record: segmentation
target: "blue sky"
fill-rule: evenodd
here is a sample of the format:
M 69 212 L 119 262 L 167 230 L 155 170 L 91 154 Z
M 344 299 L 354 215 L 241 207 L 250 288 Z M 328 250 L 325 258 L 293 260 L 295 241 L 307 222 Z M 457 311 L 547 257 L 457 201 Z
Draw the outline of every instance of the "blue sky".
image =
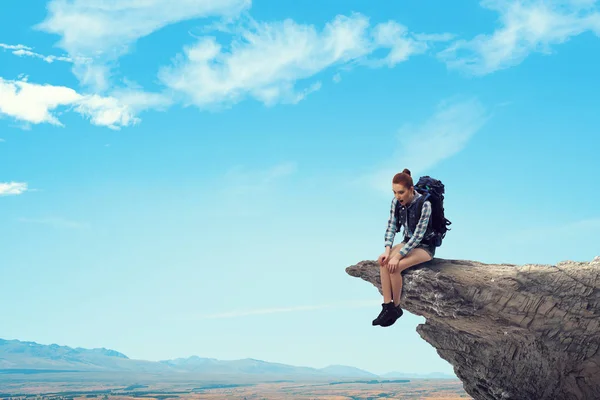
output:
M 589 261 L 599 254 L 598 188 L 600 4 L 593 0 L 448 2 L 439 0 L 391 2 L 329 1 L 300 6 L 295 2 L 183 0 L 50 1 L 26 8 L 16 0 L 4 0 L 0 9 L 0 260 L 0 337 L 73 346 L 114 348 L 133 358 L 157 360 L 195 355 L 224 359 L 255 358 L 304 366 L 351 365 L 379 373 L 392 371 L 452 373 L 452 369 L 414 330 L 424 319 L 407 313 L 390 329 L 370 326 L 380 309 L 381 297 L 372 285 L 348 276 L 343 269 L 364 259 L 376 259 L 383 249 L 393 175 L 405 168 L 441 179 L 446 186 L 446 215 L 453 224 L 437 257 L 475 260 L 487 263 L 555 263 L 565 260 Z

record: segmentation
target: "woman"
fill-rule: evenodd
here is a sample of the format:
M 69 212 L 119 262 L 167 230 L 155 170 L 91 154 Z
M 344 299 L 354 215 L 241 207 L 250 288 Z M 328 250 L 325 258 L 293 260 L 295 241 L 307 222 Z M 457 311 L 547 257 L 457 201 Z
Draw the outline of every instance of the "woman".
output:
M 383 296 L 382 310 L 372 324 L 386 327 L 393 325 L 403 312 L 399 305 L 401 297 L 403 280 L 401 272 L 415 265 L 431 260 L 435 254 L 435 246 L 428 241 L 435 235 L 431 226 L 431 203 L 415 190 L 411 174 L 407 168 L 393 177 L 392 184 L 394 195 L 391 205 L 390 216 L 385 235 L 385 250 L 378 259 Z M 404 227 L 404 237 L 402 242 L 392 247 L 395 234 L 400 231 L 400 227 Z

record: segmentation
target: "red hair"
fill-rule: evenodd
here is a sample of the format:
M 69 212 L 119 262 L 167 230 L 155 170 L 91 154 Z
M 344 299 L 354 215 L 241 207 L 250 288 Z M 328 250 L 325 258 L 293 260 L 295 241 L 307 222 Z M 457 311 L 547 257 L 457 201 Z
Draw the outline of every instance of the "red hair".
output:
M 395 184 L 400 184 L 409 189 L 414 186 L 413 185 L 413 179 L 412 179 L 410 170 L 409 170 L 405 168 L 401 173 L 397 173 L 393 178 L 392 183 Z

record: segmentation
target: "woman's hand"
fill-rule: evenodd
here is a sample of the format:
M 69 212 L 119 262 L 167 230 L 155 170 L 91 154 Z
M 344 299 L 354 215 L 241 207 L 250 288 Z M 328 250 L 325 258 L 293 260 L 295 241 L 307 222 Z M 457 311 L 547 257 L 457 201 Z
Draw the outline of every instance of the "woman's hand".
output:
M 394 273 L 398 267 L 401 257 L 399 253 L 396 253 L 390 258 L 387 264 L 387 267 L 390 273 Z
M 386 250 L 379 256 L 378 261 L 379 265 L 382 266 L 386 266 L 387 263 L 389 259 L 390 249 L 389 247 L 386 247 Z

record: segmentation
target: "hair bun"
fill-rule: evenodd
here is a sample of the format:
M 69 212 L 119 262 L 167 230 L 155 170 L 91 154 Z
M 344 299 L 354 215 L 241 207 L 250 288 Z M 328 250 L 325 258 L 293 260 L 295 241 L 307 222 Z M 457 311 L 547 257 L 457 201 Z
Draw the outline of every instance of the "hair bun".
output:
M 405 168 L 402 172 L 410 176 L 411 176 L 411 174 L 410 170 Z

